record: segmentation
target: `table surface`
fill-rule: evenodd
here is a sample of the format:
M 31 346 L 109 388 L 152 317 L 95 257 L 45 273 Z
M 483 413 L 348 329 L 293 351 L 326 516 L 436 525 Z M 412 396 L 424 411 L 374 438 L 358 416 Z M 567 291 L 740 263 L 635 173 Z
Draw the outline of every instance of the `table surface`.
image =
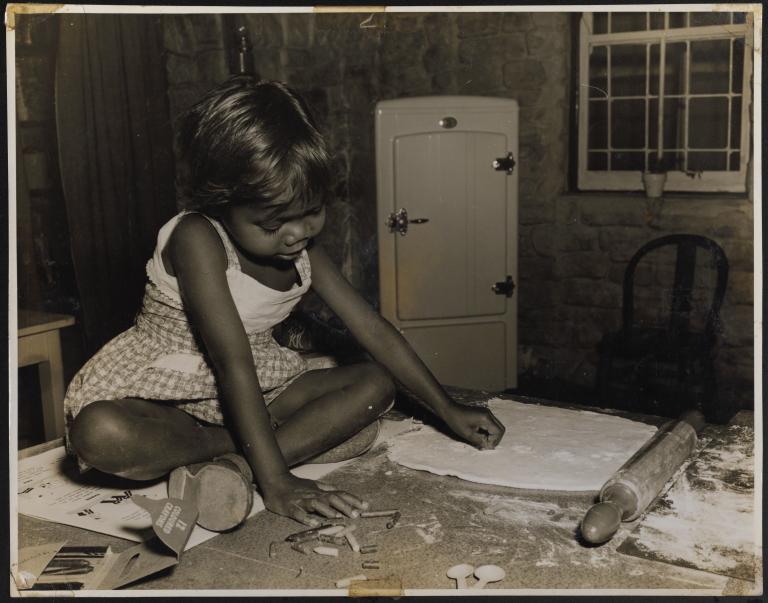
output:
M 638 594 L 652 589 L 713 594 L 751 594 L 755 583 L 622 554 L 616 550 L 640 521 L 624 523 L 612 541 L 599 547 L 585 546 L 576 539 L 577 525 L 595 498 L 596 492 L 543 492 L 474 484 L 448 476 L 438 476 L 405 468 L 388 460 L 385 443 L 323 478 L 338 487 L 364 495 L 374 508 L 399 508 L 403 515 L 395 529 L 387 530 L 384 519 L 357 520 L 360 544 L 377 543 L 378 553 L 361 557 L 343 549 L 338 558 L 299 554 L 282 542 L 286 535 L 301 528 L 295 522 L 266 512 L 260 512 L 237 530 L 217 537 L 186 552 L 178 566 L 131 587 L 140 590 L 243 589 L 250 591 L 332 589 L 337 579 L 362 573 L 413 594 L 421 590 L 452 589 L 454 583 L 445 576 L 446 569 L 459 563 L 499 565 L 506 570 L 506 579 L 488 588 L 529 590 L 531 595 L 556 590 L 598 589 L 602 592 L 620 590 Z M 19 545 L 28 546 L 65 540 L 75 544 L 109 545 L 118 552 L 132 546 L 128 541 L 19 515 Z M 667 419 L 616 411 L 605 412 L 660 425 Z M 493 396 L 487 392 L 453 393 L 469 404 Z M 361 570 L 361 560 L 374 557 L 381 562 L 380 570 Z M 511 399 L 575 408 L 586 407 L 501 395 Z M 275 558 L 267 554 L 272 540 L 278 543 Z M 719 426 L 704 428 L 716 432 Z
M 18 336 L 23 337 L 62 328 L 73 325 L 75 321 L 74 317 L 70 315 L 44 312 L 33 310 L 18 309 Z

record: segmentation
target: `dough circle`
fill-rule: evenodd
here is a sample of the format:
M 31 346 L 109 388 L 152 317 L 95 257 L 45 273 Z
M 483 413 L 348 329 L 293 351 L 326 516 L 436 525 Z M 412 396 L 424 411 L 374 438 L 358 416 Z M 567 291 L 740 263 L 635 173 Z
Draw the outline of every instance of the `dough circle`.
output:
M 451 475 L 473 482 L 529 489 L 572 491 L 598 490 L 657 430 L 654 426 L 606 414 L 524 403 L 494 398 L 487 405 L 507 429 L 497 449 L 482 451 L 449 437 L 428 425 L 394 438 L 389 442 L 388 457 L 402 466 L 442 475 Z

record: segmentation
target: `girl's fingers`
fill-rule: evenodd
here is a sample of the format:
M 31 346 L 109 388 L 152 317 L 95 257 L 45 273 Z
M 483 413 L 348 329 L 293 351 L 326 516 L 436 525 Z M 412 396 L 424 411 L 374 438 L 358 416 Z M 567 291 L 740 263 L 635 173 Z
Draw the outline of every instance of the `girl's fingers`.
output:
M 350 504 L 346 502 L 340 493 L 333 493 L 328 498 L 328 503 L 340 511 L 345 515 L 351 517 L 355 517 L 359 514 L 355 510 Z
M 309 503 L 311 510 L 327 518 L 332 518 L 337 516 L 338 514 L 330 505 L 318 500 L 314 500 Z
M 303 509 L 297 504 L 294 504 L 290 517 L 298 522 L 311 527 L 315 527 L 320 525 L 320 521 L 312 517 Z
M 336 487 L 326 482 L 321 481 L 317 480 L 319 481 L 315 481 L 315 483 L 319 489 L 326 492 L 335 491 Z
M 355 496 L 346 492 L 341 491 L 336 493 L 338 497 L 342 498 L 344 502 L 353 507 L 362 510 L 367 509 L 369 505 L 367 502 L 361 500 Z

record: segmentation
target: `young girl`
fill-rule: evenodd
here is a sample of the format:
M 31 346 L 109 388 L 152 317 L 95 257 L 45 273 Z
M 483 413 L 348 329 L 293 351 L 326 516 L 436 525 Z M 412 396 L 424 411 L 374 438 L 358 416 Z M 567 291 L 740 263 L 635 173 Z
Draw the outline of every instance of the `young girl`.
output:
M 210 92 L 182 117 L 179 144 L 189 172 L 179 180 L 184 210 L 160 230 L 155 254 L 146 266 L 149 279 L 137 324 L 108 343 L 80 370 L 67 391 L 68 444 L 83 466 L 128 478 L 147 481 L 170 473 L 169 494 L 181 497 L 186 486 L 194 486 L 202 524 L 217 530 L 233 527 L 247 515 L 254 480 L 269 511 L 315 526 L 319 517 L 354 516 L 368 504 L 350 493 L 292 475 L 289 469 L 353 438 L 359 453 L 372 444 L 380 415 L 390 407 L 395 393 L 391 375 L 401 382 L 459 437 L 480 448 L 495 448 L 505 429 L 487 409 L 462 406 L 451 400 L 398 331 L 376 313 L 348 283 L 315 240 L 323 228 L 330 178 L 326 147 L 303 101 L 283 84 L 236 76 Z M 285 319 L 311 285 L 376 361 L 309 372 L 298 353 L 276 344 L 271 329 Z

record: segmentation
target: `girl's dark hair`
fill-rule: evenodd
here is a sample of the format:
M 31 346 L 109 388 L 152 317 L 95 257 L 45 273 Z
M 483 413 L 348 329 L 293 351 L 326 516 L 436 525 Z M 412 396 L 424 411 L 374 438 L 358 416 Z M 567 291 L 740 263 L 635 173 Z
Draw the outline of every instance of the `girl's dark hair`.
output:
M 296 93 L 282 83 L 273 81 L 258 81 L 249 76 L 235 76 L 213 89 L 181 116 L 177 142 L 184 165 L 177 183 L 180 205 L 185 209 L 203 209 L 230 203 L 301 200 L 305 202 L 326 196 L 330 183 L 330 162 L 325 144 L 305 103 Z

